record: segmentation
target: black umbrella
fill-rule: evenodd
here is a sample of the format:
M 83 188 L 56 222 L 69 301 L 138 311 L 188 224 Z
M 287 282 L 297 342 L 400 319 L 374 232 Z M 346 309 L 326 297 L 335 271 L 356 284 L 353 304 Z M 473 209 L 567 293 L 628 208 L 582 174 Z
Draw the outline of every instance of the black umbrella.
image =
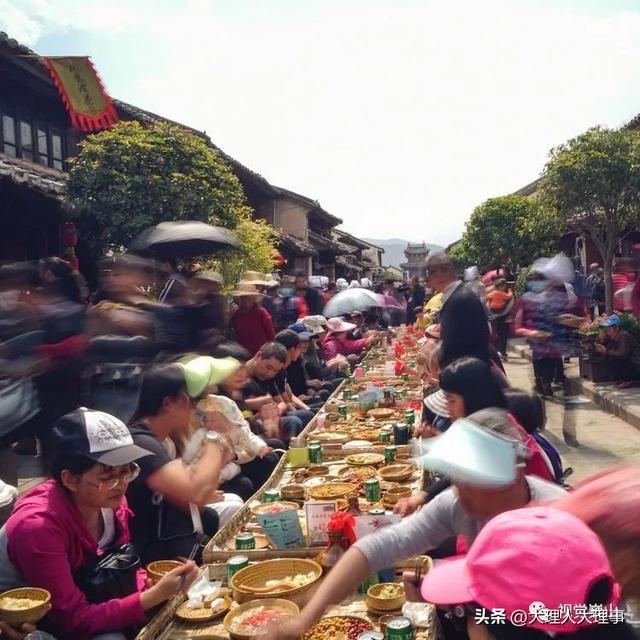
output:
M 199 221 L 169 221 L 160 223 L 140 233 L 130 244 L 128 248 L 131 252 L 146 253 L 152 253 L 169 257 L 190 257 L 210 254 L 220 249 L 240 246 L 240 242 L 235 233 L 224 228 L 207 224 Z

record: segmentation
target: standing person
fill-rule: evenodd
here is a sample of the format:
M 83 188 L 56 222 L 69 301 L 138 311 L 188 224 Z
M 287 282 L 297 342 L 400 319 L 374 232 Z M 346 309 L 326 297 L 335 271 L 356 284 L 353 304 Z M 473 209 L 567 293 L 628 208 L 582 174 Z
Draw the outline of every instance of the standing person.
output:
M 167 275 L 165 283 L 158 296 L 158 302 L 162 303 L 171 304 L 181 303 L 186 299 L 188 292 L 187 279 L 185 270 L 179 269 L 177 260 L 173 259 L 166 259 L 162 266 Z
M 330 299 L 336 295 L 338 291 L 336 282 L 332 281 L 328 283 L 325 293 L 324 291 L 324 302 L 326 306 Z
M 273 320 L 276 314 L 276 301 L 278 297 L 278 289 L 280 285 L 280 278 L 270 278 L 266 282 L 265 291 L 265 295 L 262 301 L 262 305 L 270 314 Z
M 460 357 L 467 356 L 476 357 L 488 363 L 491 361 L 489 346 L 489 326 L 485 307 L 476 294 L 464 285 L 458 278 L 454 265 L 446 254 L 437 254 L 430 257 L 427 263 L 427 285 L 437 293 L 443 293 L 443 305 L 439 315 L 439 322 L 441 326 L 442 353 L 441 366 L 444 367 Z
M 273 300 L 274 308 L 274 312 L 273 321 L 276 332 L 286 329 L 289 325 L 293 324 L 308 314 L 308 308 L 304 297 L 298 294 L 295 287 L 295 283 L 291 276 L 283 276 L 280 282 L 280 287 L 278 291 L 278 296 Z
M 211 269 L 197 273 L 189 282 L 191 303 L 194 307 L 196 338 L 197 336 L 197 346 L 208 346 L 216 337 L 226 335 L 229 319 L 228 299 L 222 292 L 224 285 L 224 277 L 219 273 Z
M 493 332 L 496 337 L 497 349 L 505 362 L 508 359 L 507 350 L 509 327 L 508 321 L 510 312 L 513 308 L 513 294 L 507 290 L 507 284 L 505 278 L 500 278 L 495 281 L 493 290 L 486 294 L 487 304 L 489 309 Z
M 422 313 L 426 298 L 426 293 L 425 289 L 420 282 L 420 279 L 415 275 L 411 280 L 411 288 L 407 314 L 407 324 L 414 324 L 417 318 L 417 314 Z
M 325 304 L 321 290 L 310 285 L 307 273 L 299 269 L 295 274 L 295 286 L 297 295 L 303 297 L 307 306 L 307 312 L 302 317 L 309 315 L 318 315 L 322 314 Z
M 232 294 L 239 308 L 232 314 L 232 323 L 236 341 L 248 350 L 252 355 L 256 353 L 262 345 L 272 340 L 275 335 L 274 325 L 271 316 L 261 305 L 263 295 L 254 284 L 240 284 L 237 290 Z
M 585 297 L 591 319 L 598 317 L 604 310 L 605 299 L 604 276 L 604 271 L 598 263 L 592 263 L 589 267 L 589 275 L 586 280 L 585 285 Z
M 153 457 L 151 452 L 135 445 L 125 425 L 109 414 L 81 408 L 63 417 L 54 424 L 46 452 L 51 468 L 51 478 L 22 496 L 6 524 L 0 531 L 0 591 L 25 585 L 47 589 L 51 595 L 51 609 L 47 617 L 53 632 L 61 638 L 125 640 L 124 632 L 147 621 L 146 612 L 174 596 L 180 590 L 186 591 L 199 574 L 191 561 L 166 574 L 155 586 L 145 590 L 143 575 L 132 576 L 132 591 L 123 597 L 107 597 L 98 603 L 89 598 L 86 576 L 102 556 L 129 542 L 129 522 L 132 515 L 124 493 L 140 471 L 138 464 Z

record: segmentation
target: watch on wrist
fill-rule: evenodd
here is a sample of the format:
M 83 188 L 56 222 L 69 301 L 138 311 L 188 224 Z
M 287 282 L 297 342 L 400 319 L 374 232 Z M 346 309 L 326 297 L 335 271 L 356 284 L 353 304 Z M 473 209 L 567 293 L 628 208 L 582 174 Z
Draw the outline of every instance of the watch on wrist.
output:
M 230 447 L 224 438 L 218 433 L 214 431 L 208 431 L 205 436 L 206 440 L 215 444 L 219 445 L 221 449 L 225 452 L 230 451 Z

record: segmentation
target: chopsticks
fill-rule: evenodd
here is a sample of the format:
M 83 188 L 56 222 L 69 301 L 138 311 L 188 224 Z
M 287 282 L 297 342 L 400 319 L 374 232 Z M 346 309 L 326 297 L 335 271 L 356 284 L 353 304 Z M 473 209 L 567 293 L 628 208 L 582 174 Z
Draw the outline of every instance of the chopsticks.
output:
M 193 561 L 195 557 L 200 546 L 200 542 L 198 539 L 193 546 L 189 556 L 187 562 Z M 178 586 L 177 593 L 181 593 L 186 577 L 184 573 L 180 579 L 179 585 Z

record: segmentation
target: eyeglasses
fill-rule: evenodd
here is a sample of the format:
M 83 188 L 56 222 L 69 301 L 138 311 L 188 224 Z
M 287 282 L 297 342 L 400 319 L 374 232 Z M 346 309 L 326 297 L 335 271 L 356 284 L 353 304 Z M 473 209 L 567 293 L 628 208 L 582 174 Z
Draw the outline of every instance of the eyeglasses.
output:
M 140 468 L 137 464 L 133 462 L 117 473 L 114 477 L 98 482 L 94 482 L 87 479 L 84 479 L 86 483 L 96 488 L 100 491 L 111 491 L 116 489 L 121 483 L 128 484 L 137 478 L 140 473 Z M 111 471 L 115 474 L 117 472 Z

